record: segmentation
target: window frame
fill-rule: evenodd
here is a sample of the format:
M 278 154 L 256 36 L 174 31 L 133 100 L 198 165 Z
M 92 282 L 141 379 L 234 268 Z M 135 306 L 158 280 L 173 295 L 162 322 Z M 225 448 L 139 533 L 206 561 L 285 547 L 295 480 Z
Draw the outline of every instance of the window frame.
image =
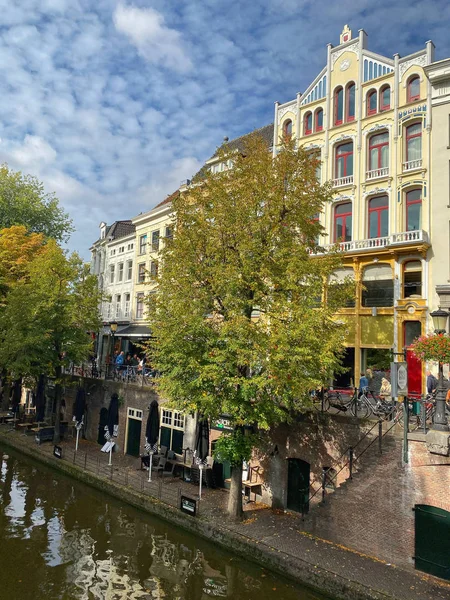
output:
M 159 264 L 157 260 L 152 260 L 150 263 L 150 277 L 153 278 L 157 278 L 158 276 Z
M 184 442 L 186 419 L 186 415 L 182 411 L 166 409 L 162 407 L 161 410 L 160 420 L 161 424 L 159 435 L 159 440 L 160 446 L 162 438 L 161 434 L 163 429 L 170 431 L 170 442 L 168 448 L 168 450 L 172 451 L 179 456 L 182 456 L 182 452 L 175 452 L 173 445 L 174 440 L 173 437 L 173 431 L 182 432 L 181 450 Z
M 145 296 L 144 292 L 138 292 L 136 295 L 136 319 L 143 319 L 144 317 L 144 304 Z
M 318 108 L 315 112 L 314 117 L 314 122 L 315 132 L 318 132 L 323 131 L 323 116 L 324 112 L 322 108 Z M 322 125 L 319 125 L 318 122 L 319 113 L 322 117 Z
M 312 134 L 313 130 L 313 114 L 310 110 L 305 114 L 304 119 L 304 135 L 308 135 Z M 310 118 L 310 127 L 308 127 L 308 121 Z
M 142 255 L 146 253 L 147 241 L 147 234 L 144 234 L 139 237 L 139 255 Z
M 333 208 L 333 237 L 334 243 L 342 243 L 352 241 L 353 212 L 352 202 L 344 202 L 336 204 Z M 350 239 L 338 239 L 337 234 L 337 219 L 342 217 L 343 221 L 342 229 L 345 231 L 347 229 L 346 224 L 348 216 L 351 218 Z M 335 211 L 340 207 L 344 206 L 349 204 L 350 208 L 350 212 L 342 213 L 339 214 Z
M 371 116 L 377 114 L 378 110 L 378 104 L 377 91 L 374 89 L 370 89 L 366 96 L 366 112 L 367 116 Z M 373 96 L 375 99 L 375 108 L 372 109 L 370 106 L 370 100 Z
M 122 282 L 123 281 L 124 273 L 124 263 L 122 262 L 120 263 L 118 263 L 118 274 L 117 272 L 118 278 L 118 282 Z
M 369 198 L 367 207 L 368 211 L 368 216 L 367 231 L 368 239 L 374 239 L 389 236 L 389 198 L 387 194 L 381 194 L 383 195 L 375 196 Z M 376 214 L 377 220 L 377 235 L 373 237 L 370 234 L 370 218 L 371 214 Z M 386 234 L 381 232 L 382 220 L 382 213 L 387 212 L 388 219 L 387 230 Z M 370 203 L 381 198 L 386 198 L 386 204 L 382 206 L 373 208 L 370 207 Z
M 146 275 L 146 263 L 144 262 L 145 263 L 140 263 L 138 264 L 137 281 L 138 284 L 145 283 Z
M 292 128 L 293 124 L 292 119 L 288 118 L 283 123 L 282 129 L 283 133 L 283 136 L 288 139 L 291 139 L 292 135 Z
M 405 193 L 405 221 L 406 231 L 416 231 L 421 229 L 422 213 L 423 193 L 423 189 L 419 187 L 413 187 L 415 188 L 408 189 Z M 409 229 L 409 207 L 417 204 L 421 205 L 420 206 L 419 223 L 419 229 Z M 410 194 L 416 192 L 420 192 L 420 198 L 411 200 L 409 198 Z
M 333 104 L 333 122 L 335 126 L 343 125 L 344 120 L 344 108 L 345 110 L 344 101 L 344 89 L 342 86 L 338 86 L 334 91 Z M 340 119 L 338 118 L 339 104 L 339 94 L 342 94 L 342 114 Z
M 386 84 L 380 88 L 378 103 L 379 101 L 379 111 L 382 112 L 389 110 L 390 110 L 391 106 L 391 88 L 389 84 Z M 389 90 L 389 104 L 387 105 L 383 104 L 383 93 L 387 90 Z
M 353 162 L 354 146 L 353 140 L 349 140 L 338 144 L 335 148 L 335 179 L 339 179 L 341 178 L 353 176 L 354 166 Z M 343 174 L 338 176 L 338 161 L 340 158 L 344 158 L 344 165 Z M 338 156 L 339 149 L 348 144 L 352 144 L 352 150 L 344 153 Z M 347 173 L 347 162 L 350 155 L 352 156 L 352 173 Z
M 420 76 L 416 74 L 414 74 L 408 79 L 407 86 L 407 101 L 410 102 L 414 102 L 418 100 L 420 100 Z M 418 81 L 418 94 L 414 95 L 412 95 L 411 90 L 412 85 L 414 81 Z
M 132 280 L 133 268 L 133 260 L 129 259 L 128 261 L 127 259 L 127 277 L 126 281 L 130 281 Z
M 109 269 L 109 273 L 110 277 L 109 278 L 109 282 L 110 284 L 114 283 L 115 279 L 115 264 L 111 264 Z
M 418 258 L 412 258 L 414 259 L 409 259 L 405 261 L 402 265 L 402 298 L 409 298 L 412 296 L 418 296 L 422 297 L 423 279 L 423 274 L 422 261 Z M 415 286 L 420 288 L 420 294 L 410 294 L 406 295 L 405 290 L 405 276 L 407 272 L 412 273 L 420 273 L 420 286 Z M 416 262 L 420 264 L 420 267 L 417 269 L 412 269 L 408 271 L 405 267 L 410 263 L 416 263 Z
M 405 152 L 406 162 L 410 162 L 413 160 L 422 160 L 422 124 L 419 120 L 405 127 Z M 421 146 L 420 158 L 416 159 L 410 159 L 409 154 L 410 150 L 409 145 L 410 140 L 415 139 L 421 137 L 421 142 L 420 146 Z M 409 130 L 416 126 L 419 126 L 419 132 L 416 134 L 409 134 Z
M 352 122 L 355 120 L 356 108 L 356 85 L 353 81 L 347 84 L 345 92 L 345 122 Z M 354 89 L 353 109 L 353 113 L 354 114 L 350 115 L 350 89 L 352 88 Z
M 154 252 L 158 252 L 160 247 L 160 229 L 156 229 L 151 232 L 151 251 Z
M 382 158 L 382 148 L 387 146 L 389 151 L 389 144 L 390 146 L 389 137 L 389 131 L 380 131 L 373 134 L 369 137 L 368 153 L 368 171 L 378 170 L 386 167 L 381 166 Z M 382 143 L 377 144 L 373 144 L 372 141 L 378 136 L 387 134 L 387 141 Z M 377 149 L 377 166 L 373 166 L 371 162 L 372 158 L 372 150 Z M 388 153 L 388 168 L 389 166 L 389 152 Z

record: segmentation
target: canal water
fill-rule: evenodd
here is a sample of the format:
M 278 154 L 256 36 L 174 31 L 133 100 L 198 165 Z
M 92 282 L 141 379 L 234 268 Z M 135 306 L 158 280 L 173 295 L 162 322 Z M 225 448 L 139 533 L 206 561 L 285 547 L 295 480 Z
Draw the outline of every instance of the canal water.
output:
M 295 586 L 263 569 L 219 549 L 213 545 L 132 508 L 85 485 L 61 475 L 10 450 L 0 447 L 0 600 L 132 600 L 136 599 L 203 600 L 214 597 L 241 600 L 324 600 L 324 597 Z

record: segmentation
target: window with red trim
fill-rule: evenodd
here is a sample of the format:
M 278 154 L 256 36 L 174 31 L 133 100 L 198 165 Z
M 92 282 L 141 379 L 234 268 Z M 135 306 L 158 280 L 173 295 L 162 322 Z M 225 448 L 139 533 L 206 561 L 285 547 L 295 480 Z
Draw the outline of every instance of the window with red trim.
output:
M 371 115 L 376 114 L 377 110 L 377 93 L 374 89 L 368 93 L 367 98 L 367 115 Z
M 383 237 L 388 235 L 388 197 L 384 195 L 384 196 L 375 197 L 369 200 L 368 209 L 368 234 L 369 238 L 376 238 Z
M 389 135 L 387 131 L 382 133 L 371 136 L 369 140 L 369 171 L 385 168 L 389 167 Z
M 390 109 L 390 99 L 391 91 L 390 93 L 390 88 L 388 85 L 381 88 L 379 101 L 380 111 L 385 111 Z
M 316 132 L 324 130 L 323 129 L 323 111 L 322 109 L 318 109 L 315 114 L 315 130 Z
M 354 121 L 355 117 L 355 92 L 356 88 L 354 83 L 350 83 L 346 89 L 346 121 L 349 122 Z
M 313 113 L 309 112 L 305 115 L 304 120 L 304 135 L 308 135 L 312 133 L 312 114 Z
M 340 87 L 335 90 L 334 97 L 334 124 L 339 125 L 343 123 L 344 102 L 343 93 L 343 89 L 344 88 Z
M 406 129 L 406 161 L 408 162 L 416 160 L 420 160 L 422 157 L 422 127 L 420 122 L 409 126 Z
M 334 212 L 334 241 L 336 242 L 351 241 L 352 233 L 352 206 L 351 202 L 336 205 Z
M 407 88 L 407 98 L 408 102 L 412 102 L 418 100 L 420 97 L 420 76 L 414 76 L 408 81 Z
M 347 142 L 336 147 L 335 162 L 335 178 L 340 178 L 354 175 L 353 174 L 353 142 Z
M 289 119 L 285 121 L 283 125 L 283 135 L 288 138 L 291 138 L 292 134 L 292 121 Z
M 415 231 L 421 229 L 421 217 L 422 195 L 422 191 L 420 188 L 411 190 L 406 193 L 406 231 Z

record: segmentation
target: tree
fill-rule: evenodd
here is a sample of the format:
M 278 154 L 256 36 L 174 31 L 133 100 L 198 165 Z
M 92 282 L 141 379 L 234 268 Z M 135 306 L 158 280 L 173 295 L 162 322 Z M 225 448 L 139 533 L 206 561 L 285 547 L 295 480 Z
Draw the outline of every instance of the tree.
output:
M 232 481 L 228 511 L 233 518 L 240 518 L 242 510 L 242 460 L 248 457 L 254 438 L 246 439 L 245 432 L 252 426 L 259 431 L 266 431 L 278 423 L 287 421 L 307 404 L 310 390 L 322 384 L 338 365 L 345 325 L 333 317 L 346 292 L 341 286 L 326 302 L 322 301 L 330 274 L 341 264 L 339 255 L 320 252 L 316 240 L 322 229 L 316 217 L 331 198 L 330 186 L 318 184 L 315 173 L 318 162 L 288 142 L 274 160 L 261 138 L 250 136 L 243 153 L 234 153 L 232 170 L 208 177 L 190 189 L 189 196 L 181 195 L 173 200 L 176 233 L 173 240 L 167 240 L 162 256 L 163 264 L 158 284 L 158 292 L 149 302 L 149 321 L 154 337 L 149 349 L 156 368 L 161 372 L 158 384 L 161 394 L 181 410 L 196 411 L 213 419 L 220 414 L 230 415 L 234 423 L 234 434 L 221 443 L 221 454 L 233 459 Z M 222 161 L 231 157 L 226 146 L 220 153 Z
M 8 290 L 4 307 L 0 314 L 0 363 L 13 373 L 36 378 L 43 372 L 56 378 L 56 392 L 55 444 L 59 441 L 59 425 L 60 421 L 62 369 L 71 362 L 80 362 L 86 359 L 92 350 L 92 341 L 89 332 L 97 331 L 100 325 L 98 312 L 99 296 L 96 277 L 89 273 L 89 267 L 74 253 L 68 257 L 54 240 L 50 239 L 26 266 L 26 276 L 19 280 Z
M 31 233 L 41 233 L 48 237 L 61 241 L 66 241 L 73 230 L 71 220 L 68 215 L 60 206 L 55 194 L 45 192 L 43 184 L 34 177 L 10 170 L 7 164 L 3 164 L 0 168 L 0 229 L 8 228 L 14 225 L 24 225 Z

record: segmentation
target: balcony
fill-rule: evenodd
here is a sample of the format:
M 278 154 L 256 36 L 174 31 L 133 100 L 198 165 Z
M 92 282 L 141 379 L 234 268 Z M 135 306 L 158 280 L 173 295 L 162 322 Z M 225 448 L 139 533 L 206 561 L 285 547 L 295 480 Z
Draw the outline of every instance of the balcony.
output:
M 385 177 L 389 175 L 389 168 L 387 167 L 383 167 L 385 168 L 381 168 L 372 170 L 366 172 L 366 180 L 370 180 L 378 178 Z
M 406 172 L 422 168 L 422 159 L 418 159 L 409 161 L 403 163 L 403 172 Z
M 337 244 L 330 244 L 323 246 L 325 252 L 330 251 L 337 247 L 343 252 L 361 252 L 374 251 L 389 247 L 403 246 L 407 245 L 428 244 L 429 240 L 427 232 L 419 229 L 414 231 L 402 232 L 378 238 L 373 238 L 343 242 Z
M 338 178 L 333 180 L 333 187 L 341 187 L 351 185 L 353 184 L 353 174 L 349 176 Z

